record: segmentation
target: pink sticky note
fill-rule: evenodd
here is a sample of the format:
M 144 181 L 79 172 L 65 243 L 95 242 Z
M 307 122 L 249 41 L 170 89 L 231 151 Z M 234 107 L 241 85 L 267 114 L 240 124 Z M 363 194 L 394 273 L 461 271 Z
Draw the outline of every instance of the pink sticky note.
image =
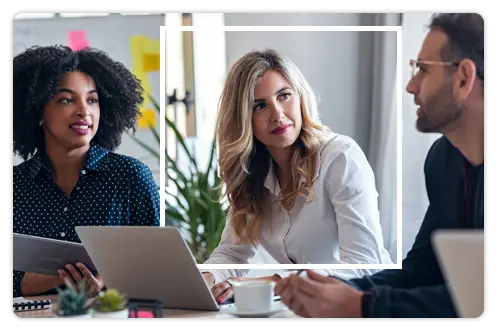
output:
M 88 41 L 86 40 L 86 36 L 85 31 L 79 30 L 68 31 L 68 45 L 73 51 L 77 51 L 84 48 L 88 47 L 89 45 Z
M 86 35 L 84 31 L 69 31 L 68 34 L 68 39 L 71 40 L 84 40 L 86 39 Z
M 70 40 L 69 42 L 69 46 L 73 51 L 77 51 L 85 48 L 89 46 L 89 43 L 85 40 Z

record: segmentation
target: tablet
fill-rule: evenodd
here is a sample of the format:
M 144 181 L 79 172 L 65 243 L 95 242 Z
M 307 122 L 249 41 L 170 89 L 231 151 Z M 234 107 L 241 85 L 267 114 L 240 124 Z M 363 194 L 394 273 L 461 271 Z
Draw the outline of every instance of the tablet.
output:
M 82 263 L 95 275 L 97 271 L 85 249 L 83 244 L 29 235 L 14 233 L 13 242 L 13 270 L 43 274 L 48 275 L 59 276 L 57 269 L 65 269 L 66 264 L 74 264 L 78 262 Z

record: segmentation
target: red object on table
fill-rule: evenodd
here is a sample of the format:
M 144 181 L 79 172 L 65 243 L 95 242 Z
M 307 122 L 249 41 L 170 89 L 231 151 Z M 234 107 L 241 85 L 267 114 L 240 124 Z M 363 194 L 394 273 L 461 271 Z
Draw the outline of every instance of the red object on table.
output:
M 141 310 L 142 311 L 138 311 L 137 314 L 137 315 L 135 315 L 136 313 L 134 312 L 130 312 L 130 318 L 154 318 L 154 317 L 153 313 L 149 311 Z

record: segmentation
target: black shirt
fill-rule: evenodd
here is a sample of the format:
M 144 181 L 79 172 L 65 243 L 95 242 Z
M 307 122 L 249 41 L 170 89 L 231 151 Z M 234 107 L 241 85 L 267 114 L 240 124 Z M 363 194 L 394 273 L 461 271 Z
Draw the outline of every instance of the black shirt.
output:
M 425 162 L 424 169 L 426 186 L 429 203 L 424 219 L 412 247 L 402 262 L 402 269 L 387 269 L 371 275 L 344 281 L 367 294 L 362 301 L 363 315 L 367 317 L 457 317 L 457 313 L 433 247 L 432 238 L 435 231 L 441 229 L 462 229 L 464 220 L 468 228 L 484 230 L 484 164 L 465 170 L 467 180 L 463 179 L 463 166 L 465 162 L 465 158 L 459 150 L 453 146 L 449 140 L 443 136 L 435 142 L 429 151 Z M 464 181 L 467 181 L 468 203 L 470 210 L 467 218 L 462 218 L 462 189 Z
M 484 163 L 476 166 L 473 166 L 468 160 L 464 158 L 462 170 L 463 174 L 462 179 L 463 179 L 462 190 L 462 212 L 461 214 L 462 220 L 461 220 L 463 228 L 475 228 L 476 226 L 473 222 L 474 219 L 473 216 L 476 210 L 475 205 L 475 200 L 478 181 L 482 171 L 484 167 Z

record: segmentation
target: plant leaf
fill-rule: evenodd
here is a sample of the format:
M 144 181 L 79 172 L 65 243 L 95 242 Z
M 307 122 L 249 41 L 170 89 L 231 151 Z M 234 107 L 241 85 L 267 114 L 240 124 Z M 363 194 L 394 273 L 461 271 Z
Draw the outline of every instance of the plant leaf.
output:
M 176 164 L 167 153 L 165 153 L 166 161 L 166 165 L 175 172 L 175 174 L 179 176 L 184 183 L 188 182 L 187 178 L 179 169 Z
M 133 140 L 149 152 L 156 158 L 159 160 L 160 158 L 159 152 L 158 152 L 152 148 L 147 144 L 143 142 L 139 139 L 136 137 L 132 135 L 129 135 Z
M 184 217 L 176 210 L 172 208 L 168 207 L 166 209 L 166 217 L 172 217 L 174 220 L 179 221 L 185 221 Z
M 168 125 L 174 132 L 177 140 L 180 144 L 188 157 L 190 161 L 191 165 L 193 165 L 196 171 L 198 171 L 197 164 L 190 151 L 187 146 L 183 137 L 176 127 L 174 123 L 166 116 L 165 118 Z
M 153 135 L 158 143 L 159 145 L 160 143 L 160 137 L 155 127 L 150 124 L 150 121 L 149 123 L 149 128 L 151 131 Z
M 179 206 L 186 212 L 188 211 L 188 207 L 187 209 L 181 201 L 179 196 L 178 195 L 174 195 L 166 191 L 166 195 L 175 199 Z
M 209 159 L 208 163 L 208 167 L 206 173 L 207 174 L 209 175 L 212 167 L 214 154 L 215 154 L 216 146 L 216 138 L 214 138 L 211 146 L 211 150 Z

